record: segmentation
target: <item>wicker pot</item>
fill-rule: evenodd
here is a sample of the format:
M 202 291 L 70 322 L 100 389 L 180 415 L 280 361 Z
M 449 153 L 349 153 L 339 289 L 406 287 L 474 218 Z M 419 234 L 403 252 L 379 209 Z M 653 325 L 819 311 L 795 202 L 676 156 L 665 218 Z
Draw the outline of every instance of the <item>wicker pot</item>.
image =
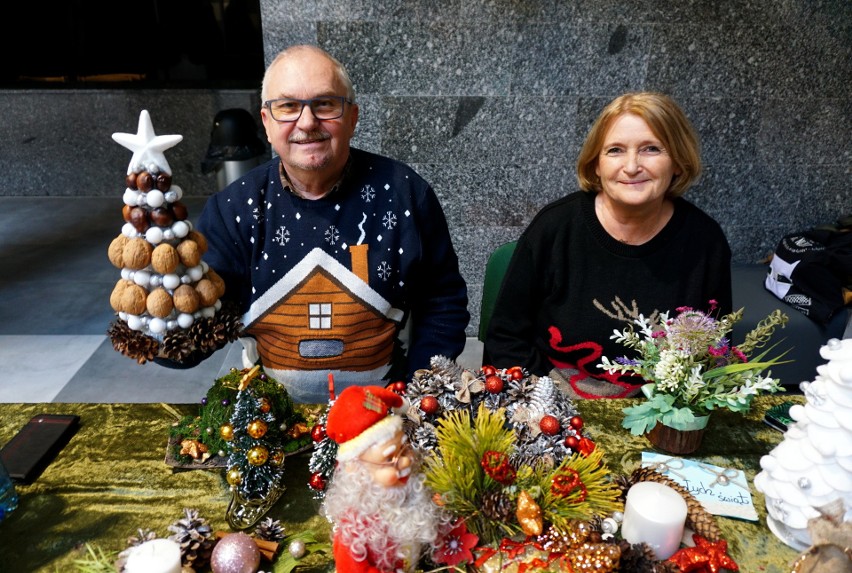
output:
M 654 428 L 645 435 L 656 448 L 672 454 L 687 454 L 695 452 L 700 446 L 710 415 L 705 416 L 696 416 L 694 422 L 688 426 L 681 429 L 664 425 L 658 422 Z

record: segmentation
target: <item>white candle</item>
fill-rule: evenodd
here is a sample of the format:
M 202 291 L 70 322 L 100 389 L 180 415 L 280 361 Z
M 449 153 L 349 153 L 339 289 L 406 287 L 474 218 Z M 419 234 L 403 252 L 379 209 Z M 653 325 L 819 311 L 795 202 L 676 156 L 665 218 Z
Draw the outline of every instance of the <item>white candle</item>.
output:
M 629 489 L 626 499 L 622 530 L 623 538 L 633 544 L 644 542 L 650 546 L 658 560 L 668 559 L 679 547 L 683 533 L 687 510 L 687 504 L 678 492 L 667 486 L 653 482 L 639 482 Z
M 125 573 L 181 573 L 181 553 L 179 545 L 170 539 L 155 539 L 136 546 L 129 554 L 124 568 Z

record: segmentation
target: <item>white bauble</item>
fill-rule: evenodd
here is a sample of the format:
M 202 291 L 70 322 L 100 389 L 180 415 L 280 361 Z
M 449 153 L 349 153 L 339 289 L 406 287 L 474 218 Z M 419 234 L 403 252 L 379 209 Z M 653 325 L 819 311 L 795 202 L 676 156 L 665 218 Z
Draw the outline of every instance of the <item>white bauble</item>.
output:
M 145 234 L 146 240 L 150 243 L 156 245 L 162 242 L 164 237 L 163 230 L 157 226 L 149 227 Z
M 147 204 L 152 208 L 157 208 L 162 206 L 165 200 L 164 195 L 160 190 L 155 189 L 147 192 Z
M 142 330 L 144 324 L 142 320 L 139 316 L 135 315 L 127 315 L 127 323 L 129 328 L 136 331 Z
M 173 184 L 172 184 L 169 190 L 170 193 L 173 193 L 176 198 L 172 201 L 171 202 L 177 201 L 181 199 L 183 195 L 183 192 L 181 187 L 177 185 Z
M 187 270 L 187 273 L 193 283 L 199 281 L 203 278 L 204 272 L 200 264 Z
M 178 238 L 182 238 L 186 236 L 190 231 L 190 227 L 186 221 L 178 221 L 173 224 L 171 228 L 174 236 Z
M 160 318 L 154 317 L 149 321 L 148 327 L 152 332 L 158 334 L 164 332 L 166 328 L 166 322 Z
M 134 206 L 138 205 L 139 191 L 127 188 L 123 195 L 123 201 L 126 205 L 130 206 Z
M 135 272 L 132 280 L 138 285 L 144 287 L 148 287 L 150 283 L 151 273 L 148 271 L 140 270 Z
M 184 329 L 189 328 L 194 322 L 194 318 L 191 314 L 183 313 L 178 316 L 177 320 L 178 326 Z
M 162 283 L 163 287 L 169 290 L 173 290 L 177 288 L 181 283 L 180 277 L 175 274 L 167 274 L 163 276 L 163 281 Z
M 121 231 L 122 235 L 129 238 L 133 238 L 137 236 L 137 232 L 135 228 L 132 224 L 128 222 L 123 225 Z

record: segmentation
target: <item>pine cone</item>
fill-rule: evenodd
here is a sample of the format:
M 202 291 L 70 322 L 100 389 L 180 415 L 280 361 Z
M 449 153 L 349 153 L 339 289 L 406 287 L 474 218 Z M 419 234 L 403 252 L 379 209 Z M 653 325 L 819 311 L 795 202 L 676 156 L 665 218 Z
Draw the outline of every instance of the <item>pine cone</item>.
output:
M 244 326 L 241 321 L 240 315 L 236 312 L 236 308 L 228 307 L 223 307 L 222 311 L 217 316 L 222 327 L 222 333 L 227 343 L 237 339 L 242 331 Z
M 132 536 L 127 539 L 127 547 L 134 547 L 146 542 L 157 538 L 157 534 L 153 531 L 149 529 L 145 528 L 139 528 L 136 535 Z
M 256 527 L 255 533 L 255 537 L 265 541 L 280 542 L 285 536 L 283 527 L 280 521 L 267 517 Z
M 167 527 L 173 534 L 168 538 L 180 544 L 183 564 L 194 568 L 204 564 L 209 560 L 215 543 L 212 530 L 206 519 L 199 517 L 198 511 L 194 509 L 184 509 L 184 517 Z
M 617 474 L 611 479 L 614 485 L 619 488 L 620 492 L 617 498 L 618 501 L 623 504 L 626 500 L 626 496 L 627 492 L 631 486 L 634 482 L 628 476 L 621 474 Z
M 500 490 L 495 490 L 484 493 L 482 497 L 482 502 L 481 506 L 483 514 L 490 519 L 497 521 L 506 521 L 512 516 L 514 507 L 511 499 Z
M 621 551 L 621 555 L 619 563 L 620 567 L 620 571 L 627 573 L 657 573 L 659 562 L 656 561 L 654 553 L 648 545 L 644 543 L 632 545 L 627 541 L 622 540 L 619 544 Z
M 682 486 L 675 481 L 660 473 L 651 467 L 642 467 L 635 470 L 630 477 L 631 484 L 646 481 L 657 482 L 668 486 L 677 491 L 687 503 L 688 510 L 686 522 L 686 526 L 708 540 L 714 542 L 721 539 L 721 533 L 713 515 L 704 509 L 702 505 Z
M 161 351 L 164 357 L 178 362 L 182 362 L 188 358 L 193 352 L 193 347 L 191 342 L 185 331 L 179 330 L 173 330 L 167 334 L 164 338 Z

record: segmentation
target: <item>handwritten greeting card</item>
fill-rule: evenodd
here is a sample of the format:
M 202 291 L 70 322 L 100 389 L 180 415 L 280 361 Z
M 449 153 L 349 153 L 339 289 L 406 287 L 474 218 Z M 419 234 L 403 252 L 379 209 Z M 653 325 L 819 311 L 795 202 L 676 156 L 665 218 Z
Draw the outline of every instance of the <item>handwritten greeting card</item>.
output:
M 758 521 L 747 479 L 742 470 L 721 467 L 703 462 L 651 452 L 642 452 L 642 467 L 650 467 L 686 488 L 702 505 L 706 510 L 715 515 L 725 516 L 754 521 Z

